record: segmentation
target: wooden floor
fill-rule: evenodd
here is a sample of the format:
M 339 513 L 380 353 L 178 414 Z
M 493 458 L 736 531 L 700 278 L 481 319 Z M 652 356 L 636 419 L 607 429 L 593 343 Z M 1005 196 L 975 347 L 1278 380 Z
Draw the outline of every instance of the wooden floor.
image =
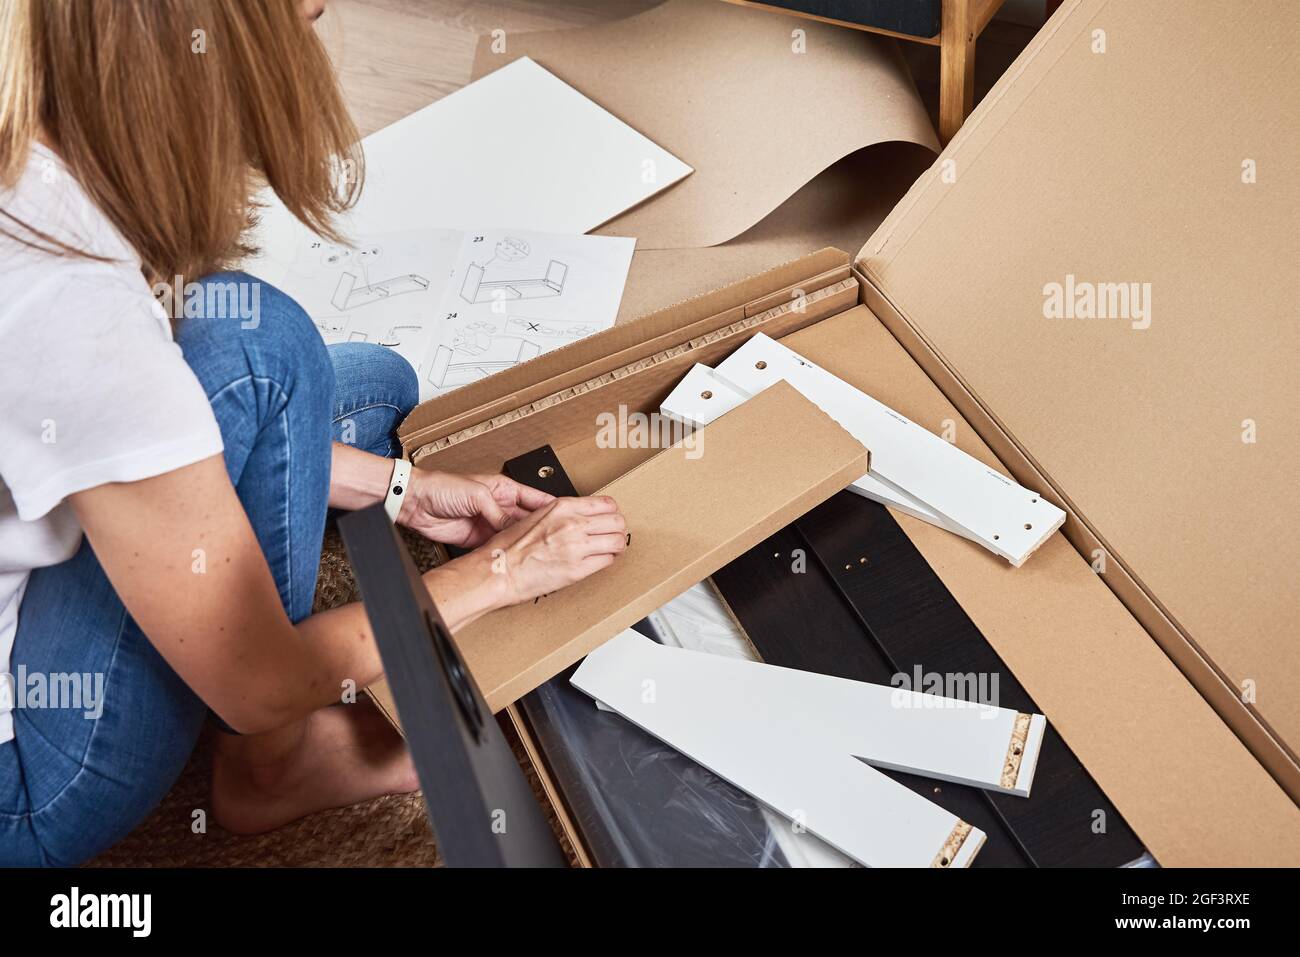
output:
M 470 77 L 478 37 L 501 30 L 508 46 L 511 34 L 591 26 L 638 14 L 656 5 L 660 0 L 331 0 L 317 26 L 339 70 L 343 91 L 361 134 L 365 136 L 466 85 Z M 933 162 L 933 153 L 910 144 L 885 143 L 857 152 L 831 166 L 764 219 L 731 241 L 705 250 L 637 250 L 618 317 L 620 322 L 731 282 L 828 245 L 855 254 L 919 174 Z M 979 39 L 976 61 L 976 98 L 981 97 L 1033 36 L 1033 28 L 995 20 Z M 938 124 L 938 48 L 900 41 L 900 46 L 933 121 Z M 599 102 L 599 90 L 587 91 Z
M 326 14 L 317 25 L 339 68 L 343 88 L 363 137 L 468 83 L 478 36 L 503 29 L 508 44 L 510 33 L 589 26 L 630 16 L 655 6 L 659 0 L 330 0 Z M 982 97 L 1033 35 L 1030 29 L 1013 23 L 994 21 L 979 39 L 976 60 L 976 98 Z M 901 46 L 932 116 L 937 116 L 938 80 L 938 48 L 903 42 Z
M 364 136 L 465 85 L 469 80 L 477 37 L 503 29 L 508 43 L 510 33 L 589 26 L 633 15 L 656 5 L 657 0 L 404 0 L 329 0 L 325 15 L 318 22 L 318 28 L 339 69 L 342 85 L 360 132 Z

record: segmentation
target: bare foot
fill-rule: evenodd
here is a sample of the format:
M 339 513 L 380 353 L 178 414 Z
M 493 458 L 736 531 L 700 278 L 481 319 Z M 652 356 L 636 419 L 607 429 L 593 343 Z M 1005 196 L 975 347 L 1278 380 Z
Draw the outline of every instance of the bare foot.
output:
M 220 735 L 213 759 L 213 818 L 225 829 L 242 835 L 266 832 L 317 811 L 355 804 L 381 795 L 407 793 L 419 789 L 416 772 L 400 735 L 365 698 L 355 703 L 322 708 L 297 725 L 264 734 L 243 736 Z

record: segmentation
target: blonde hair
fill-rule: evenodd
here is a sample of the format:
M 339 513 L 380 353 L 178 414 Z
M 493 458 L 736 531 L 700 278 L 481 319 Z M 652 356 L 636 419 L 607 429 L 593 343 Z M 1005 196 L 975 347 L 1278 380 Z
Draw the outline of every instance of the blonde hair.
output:
M 34 140 L 45 138 L 83 188 L 140 257 L 150 283 L 178 275 L 193 279 L 230 264 L 250 251 L 243 239 L 256 214 L 251 195 L 264 179 L 290 211 L 317 234 L 339 241 L 332 218 L 353 203 L 361 188 L 363 169 L 357 134 L 342 99 L 329 58 L 295 0 L 0 0 L 0 189 L 12 187 L 23 173 Z M 82 253 L 0 211 L 0 232 L 60 254 Z

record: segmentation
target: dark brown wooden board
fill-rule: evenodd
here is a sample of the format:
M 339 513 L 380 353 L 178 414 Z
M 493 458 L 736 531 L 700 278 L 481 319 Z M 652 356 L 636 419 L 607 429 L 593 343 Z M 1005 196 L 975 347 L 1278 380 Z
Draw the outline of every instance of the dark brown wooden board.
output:
M 809 551 L 807 543 L 792 524 L 713 575 L 714 580 L 762 657 L 771 664 L 877 683 L 887 683 L 894 670 L 862 628 Z M 1024 867 L 1031 862 L 1009 827 L 977 789 L 887 769 L 885 774 L 985 832 L 987 842 L 973 862 L 974 867 Z M 808 570 L 795 572 L 801 551 Z
M 376 504 L 340 517 L 339 525 L 418 776 L 440 855 L 447 866 L 480 867 L 566 867 L 564 856 L 510 748 L 467 669 L 454 640 L 381 504 Z M 508 829 L 497 825 L 508 820 Z
M 834 497 L 712 576 L 763 658 L 770 663 L 888 685 L 897 673 L 912 675 L 917 666 L 924 672 L 986 675 L 986 691 L 996 675 L 997 705 L 1028 711 L 1040 710 L 929 566 L 885 507 L 846 491 Z M 1050 715 L 1030 799 L 958 785 L 942 784 L 894 772 L 887 773 L 945 807 L 986 832 L 989 839 L 974 865 L 1120 866 L 1140 857 L 1141 843 L 1050 724 Z M 1104 815 L 1105 832 L 1094 830 L 1098 810 Z M 954 688 L 959 697 L 980 697 Z

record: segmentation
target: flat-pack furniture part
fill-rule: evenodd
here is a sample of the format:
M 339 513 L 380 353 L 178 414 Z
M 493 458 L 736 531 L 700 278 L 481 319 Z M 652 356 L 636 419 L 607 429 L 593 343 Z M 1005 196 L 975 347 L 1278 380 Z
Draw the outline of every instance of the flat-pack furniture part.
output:
M 381 505 L 377 504 L 342 517 L 338 522 L 387 674 L 393 674 L 392 686 L 442 859 L 449 866 L 482 867 L 564 867 L 565 858 L 511 750 L 465 669 L 456 644 Z
M 899 685 L 1032 714 L 1040 708 L 922 556 L 889 509 L 846 490 L 715 573 L 711 580 L 761 660 L 777 665 L 859 681 Z M 1043 735 L 1029 801 L 959 784 L 937 787 L 932 779 L 886 769 L 887 774 L 984 831 L 987 837 L 975 867 L 1121 867 L 1143 858 L 1144 848 L 1118 810 L 1050 724 Z
M 1072 546 L 1061 535 L 1053 536 L 1019 569 L 949 532 L 900 514 L 898 519 L 917 548 L 1158 860 L 1166 864 L 1300 861 L 1300 813 Z M 634 409 L 653 410 L 699 357 L 717 363 L 763 325 L 679 354 L 685 361 L 662 379 L 638 342 L 665 346 L 675 325 L 694 341 L 709 338 L 701 329 L 726 329 L 743 320 L 773 314 L 797 328 L 773 337 L 917 423 L 937 430 L 952 422 L 957 446 L 994 469 L 1005 469 L 968 422 L 867 307 L 839 302 L 833 315 L 784 311 L 773 302 L 798 302 L 821 282 L 836 287 L 848 256 L 828 249 L 753 278 L 613 329 L 420 406 L 399 431 L 406 450 L 422 467 L 490 469 L 553 438 L 549 430 L 505 432 L 519 420 L 508 412 L 521 399 L 537 405 L 560 439 L 556 449 L 580 492 L 593 492 L 652 454 L 653 450 L 602 448 L 589 433 L 601 404 L 585 405 L 583 385 L 631 355 L 648 363 L 624 381 Z M 794 459 L 755 439 L 764 452 L 743 474 L 762 480 Z M 474 433 L 473 418 L 484 413 L 496 423 Z M 465 432 L 459 440 L 432 452 L 424 451 L 441 439 Z M 708 431 L 743 410 L 743 405 L 703 431 L 708 450 Z M 632 621 L 653 609 L 651 605 L 634 609 Z M 715 510 L 726 511 L 726 495 L 716 498 Z M 755 438 L 776 433 L 756 424 Z
M 729 404 L 738 395 L 750 396 L 778 381 L 787 381 L 863 442 L 869 442 L 875 450 L 872 473 L 857 480 L 852 487 L 865 495 L 970 538 L 1019 567 L 1064 522 L 1064 512 L 1033 491 L 1008 480 L 1006 476 L 978 462 L 934 433 L 919 426 L 760 332 L 711 371 L 716 382 L 685 398 L 692 403 L 691 421 L 702 424 L 700 408 L 714 402 L 719 384 L 725 388 L 724 400 Z M 694 369 L 660 408 L 666 415 L 682 386 L 703 377 Z
M 1300 512 L 1300 420 L 1295 401 L 1295 356 L 1300 353 L 1293 274 L 1300 259 L 1300 192 L 1292 172 L 1300 143 L 1300 88 L 1276 80 L 1300 46 L 1300 6 L 1239 2 L 1228 19 L 1208 0 L 1180 5 L 1067 0 L 987 96 L 933 167 L 917 181 L 854 262 L 868 305 L 1023 484 L 1046 488 L 1067 513 L 1066 536 L 1294 801 L 1300 797 L 1300 657 L 1294 641 L 1300 542 L 1292 516 Z M 1156 705 L 1141 705 L 1134 719 L 1146 720 Z
M 590 653 L 571 681 L 599 702 L 617 710 L 629 694 L 644 695 L 647 680 L 654 686 L 653 706 L 664 712 L 677 712 L 680 725 L 738 715 L 755 724 L 775 719 L 807 749 L 849 753 L 876 767 L 907 771 L 938 779 L 1029 797 L 1045 726 L 1044 716 L 877 683 L 858 681 L 808 671 L 667 647 L 627 630 Z M 754 713 L 754 703 L 763 701 L 765 714 Z
M 400 430 L 404 451 L 423 467 L 481 471 L 550 441 L 582 492 L 595 491 L 647 459 L 645 449 L 601 448 L 591 435 L 591 419 L 602 411 L 653 410 L 697 362 L 714 366 L 760 330 L 932 432 L 951 430 L 957 446 L 1066 511 L 1066 525 L 1017 570 L 960 537 L 902 513 L 894 516 L 912 543 L 1157 860 L 1166 865 L 1300 864 L 1300 815 L 1294 757 L 1299 659 L 1289 638 L 1296 609 L 1291 577 L 1300 538 L 1276 516 L 1296 512 L 1297 447 L 1281 437 L 1295 423 L 1288 396 L 1295 343 L 1294 296 L 1277 264 L 1297 261 L 1297 190 L 1283 171 L 1300 148 L 1294 89 L 1274 83 L 1276 59 L 1300 43 L 1300 10 L 1270 6 L 1231 17 L 1173 15 L 1160 5 L 1067 0 L 855 260 L 830 249 L 622 325 L 419 406 Z M 1087 320 L 1059 301 L 1082 282 L 1121 306 L 1116 284 L 1131 283 L 1128 314 Z M 770 436 L 770 455 L 743 475 L 765 477 L 788 462 Z M 857 288 L 833 291 L 801 310 L 810 290 L 829 289 L 851 274 Z M 1242 108 L 1243 97 L 1278 109 Z
M 702 427 L 746 400 L 750 394 L 735 387 L 707 366 L 696 364 L 683 378 L 660 406 L 661 414 L 693 427 Z M 862 495 L 968 538 L 972 535 L 915 497 L 869 473 L 856 480 L 849 488 Z
M 708 698 L 718 679 L 737 666 L 764 672 L 768 666 L 664 647 L 634 632 L 624 632 L 589 656 L 570 679 L 573 685 L 819 837 L 865 866 L 968 868 L 985 840 L 980 830 L 858 760 L 839 737 L 810 737 L 808 726 L 781 717 L 774 707 L 752 715 L 750 708 L 721 706 L 710 710 Z M 681 668 L 682 661 L 694 659 L 696 668 Z M 811 681 L 834 681 L 805 673 Z
M 777 387 L 696 434 L 697 445 L 678 444 L 659 452 L 600 489 L 619 501 L 630 531 L 630 546 L 609 573 L 592 576 L 554 595 L 494 612 L 463 628 L 456 638 L 470 670 L 493 711 L 499 711 L 696 582 L 843 487 L 866 467 L 868 452 L 838 425 L 790 387 Z M 787 446 L 792 460 L 782 469 L 749 485 L 744 496 L 735 496 L 734 474 L 761 469 L 766 451 L 752 439 L 768 427 L 793 437 Z M 717 502 L 730 499 L 731 507 L 719 510 Z

